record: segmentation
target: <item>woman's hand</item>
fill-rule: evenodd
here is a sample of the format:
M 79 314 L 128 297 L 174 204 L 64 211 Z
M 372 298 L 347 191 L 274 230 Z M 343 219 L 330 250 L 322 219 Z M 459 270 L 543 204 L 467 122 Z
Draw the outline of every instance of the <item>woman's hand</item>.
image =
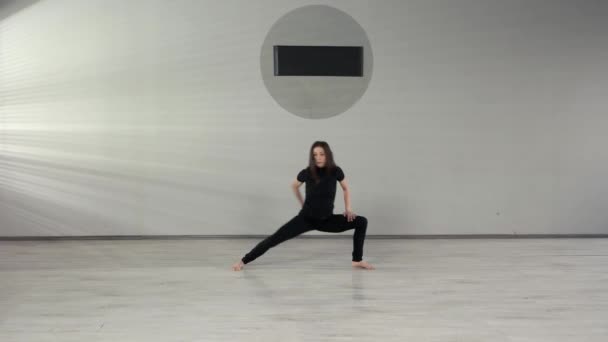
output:
M 353 209 L 346 209 L 343 215 L 346 217 L 348 222 L 349 222 L 353 221 L 356 217 L 355 213 L 351 210 Z

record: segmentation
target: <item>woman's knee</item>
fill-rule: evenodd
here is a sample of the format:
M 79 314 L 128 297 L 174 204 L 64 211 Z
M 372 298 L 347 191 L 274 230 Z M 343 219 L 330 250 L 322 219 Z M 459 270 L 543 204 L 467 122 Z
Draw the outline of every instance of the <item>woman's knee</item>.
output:
M 368 224 L 368 221 L 366 217 L 364 216 L 358 216 L 354 219 L 357 221 L 356 224 L 359 227 L 366 228 Z

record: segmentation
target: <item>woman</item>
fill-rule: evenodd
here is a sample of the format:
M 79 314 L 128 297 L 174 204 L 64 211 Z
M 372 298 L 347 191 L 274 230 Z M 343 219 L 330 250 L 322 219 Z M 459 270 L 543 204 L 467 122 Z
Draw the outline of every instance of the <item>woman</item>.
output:
M 269 249 L 289 239 L 311 230 L 336 233 L 354 229 L 353 241 L 352 266 L 368 269 L 375 269 L 372 265 L 362 260 L 364 242 L 367 226 L 367 218 L 355 215 L 351 207 L 349 189 L 342 169 L 335 164 L 332 152 L 328 144 L 323 141 L 316 141 L 311 147 L 308 167 L 300 171 L 293 183 L 292 187 L 302 208 L 297 215 L 281 227 L 273 234 L 260 242 L 240 260 L 232 266 L 234 271 L 239 271 L 243 269 L 244 265 L 254 260 L 263 254 Z M 346 211 L 341 215 L 333 214 L 334 202 L 336 191 L 336 180 L 340 183 L 343 190 Z M 306 195 L 305 202 L 302 198 L 299 187 L 306 182 Z

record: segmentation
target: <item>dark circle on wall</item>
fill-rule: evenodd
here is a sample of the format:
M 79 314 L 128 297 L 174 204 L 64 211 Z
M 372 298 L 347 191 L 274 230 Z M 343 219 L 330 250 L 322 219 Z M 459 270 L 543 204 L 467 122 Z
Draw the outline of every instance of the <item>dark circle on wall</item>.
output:
M 279 105 L 290 113 L 306 119 L 325 119 L 341 114 L 353 106 L 363 95 L 367 89 L 372 76 L 373 56 L 369 40 L 364 30 L 351 16 L 340 10 L 326 5 L 312 5 L 295 9 L 282 16 L 271 28 L 266 37 L 261 49 L 260 62 L 262 75 L 264 83 L 270 94 Z M 274 49 L 278 45 L 315 46 L 361 46 L 363 50 L 363 77 L 297 76 L 275 76 Z

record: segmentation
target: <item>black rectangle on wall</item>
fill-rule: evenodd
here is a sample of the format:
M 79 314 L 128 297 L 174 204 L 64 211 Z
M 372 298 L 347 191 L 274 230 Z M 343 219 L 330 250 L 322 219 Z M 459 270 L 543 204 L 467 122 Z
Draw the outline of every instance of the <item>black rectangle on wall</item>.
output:
M 363 77 L 363 47 L 359 46 L 296 46 L 276 45 L 274 48 L 274 72 L 275 76 L 332 76 Z

